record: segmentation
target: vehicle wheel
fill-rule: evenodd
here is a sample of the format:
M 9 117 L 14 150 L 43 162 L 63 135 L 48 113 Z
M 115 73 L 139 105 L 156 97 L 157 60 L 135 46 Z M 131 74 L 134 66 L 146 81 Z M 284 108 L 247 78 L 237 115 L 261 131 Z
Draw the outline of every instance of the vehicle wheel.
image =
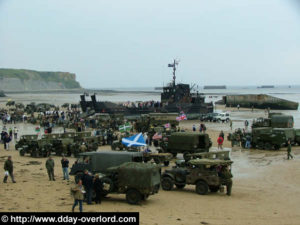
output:
M 173 152 L 172 155 L 175 159 L 177 155 L 177 153 Z
M 212 191 L 214 193 L 219 191 L 219 186 L 210 186 L 209 188 L 211 193 Z
M 25 150 L 21 149 L 19 152 L 20 156 L 24 156 L 25 154 Z
M 142 194 L 142 200 L 147 200 L 149 196 L 148 194 L 144 194 L 143 196 Z
M 229 122 L 229 118 L 227 118 L 226 121 L 227 124 Z
M 185 186 L 185 184 L 175 184 L 176 188 L 179 189 L 183 189 Z
M 134 189 L 129 189 L 126 193 L 126 201 L 130 204 L 137 204 L 141 201 L 142 197 L 141 193 L 138 190 Z
M 281 149 L 280 148 L 280 146 L 278 145 L 274 145 L 274 149 L 277 150 Z
M 82 177 L 83 176 L 83 172 L 77 172 L 74 178 L 76 185 Z
M 187 152 L 184 152 L 183 157 L 185 161 L 189 161 L 191 158 L 192 157 L 187 155 L 191 153 Z
M 102 183 L 104 184 L 108 184 L 109 186 L 108 190 L 103 190 L 104 193 L 109 193 L 113 191 L 114 189 L 114 185 L 113 181 L 109 178 L 107 177 L 105 177 L 101 179 Z
M 160 164 L 161 163 L 159 158 L 154 158 L 154 162 L 157 164 Z
M 264 149 L 269 150 L 271 150 L 273 148 L 271 144 L 269 143 L 265 143 L 264 148 Z
M 162 179 L 161 184 L 163 190 L 169 191 L 173 189 L 173 187 L 174 183 L 172 179 L 168 177 L 166 177 Z
M 206 195 L 208 192 L 208 186 L 206 182 L 202 181 L 198 181 L 196 184 L 196 193 L 200 194 L 201 195 Z
M 169 166 L 169 163 L 171 162 L 167 161 L 164 161 L 164 166 Z
M 37 157 L 37 152 L 36 151 L 32 151 L 30 155 L 32 156 L 30 157 Z

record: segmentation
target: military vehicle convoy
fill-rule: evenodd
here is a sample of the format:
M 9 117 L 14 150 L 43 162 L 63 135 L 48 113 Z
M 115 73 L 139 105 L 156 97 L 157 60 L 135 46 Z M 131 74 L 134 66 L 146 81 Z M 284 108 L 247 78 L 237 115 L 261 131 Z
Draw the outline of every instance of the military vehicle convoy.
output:
M 46 134 L 41 137 L 43 138 L 38 140 L 38 135 L 25 135 L 21 136 L 20 140 L 15 145 L 16 150 L 19 150 L 19 154 L 22 156 L 29 153 L 33 157 L 46 157 L 53 153 L 60 156 L 62 155 L 71 156 L 72 154 L 76 157 L 80 152 L 80 145 L 85 144 L 87 151 L 97 151 L 98 147 L 102 142 L 102 137 L 98 136 L 91 136 L 91 132 L 82 132 L 78 133 L 74 132 L 70 132 L 68 133 Z
M 212 143 L 210 139 L 208 134 L 203 133 L 189 132 L 175 132 L 164 138 L 165 140 L 162 141 L 160 146 L 161 147 L 157 150 L 162 153 L 171 153 L 175 158 L 178 153 L 183 153 L 184 158 L 186 161 L 190 159 L 189 154 L 194 153 L 204 152 L 208 152 L 210 147 L 212 146 Z
M 251 131 L 242 132 L 241 129 L 236 129 L 234 133 L 229 134 L 227 138 L 232 143 L 232 147 L 236 145 L 243 147 L 245 147 L 246 139 L 251 140 L 251 146 L 254 148 L 262 149 L 277 150 L 282 147 L 287 145 L 288 140 L 290 140 L 292 144 L 300 144 L 300 133 L 298 129 L 293 129 L 294 121 L 293 116 L 287 115 L 280 113 L 269 113 L 268 118 L 258 118 L 253 121 L 252 127 Z
M 221 167 L 226 166 L 230 166 L 233 162 L 229 160 L 215 159 L 210 159 L 204 158 L 202 159 L 193 159 L 184 164 L 184 166 L 177 165 L 170 170 L 166 170 L 162 175 L 161 181 L 162 189 L 168 191 L 172 190 L 175 185 L 179 189 L 183 189 L 187 185 L 195 185 L 195 190 L 197 194 L 204 195 L 208 193 L 208 191 L 213 192 L 218 192 L 223 183 L 219 172 Z

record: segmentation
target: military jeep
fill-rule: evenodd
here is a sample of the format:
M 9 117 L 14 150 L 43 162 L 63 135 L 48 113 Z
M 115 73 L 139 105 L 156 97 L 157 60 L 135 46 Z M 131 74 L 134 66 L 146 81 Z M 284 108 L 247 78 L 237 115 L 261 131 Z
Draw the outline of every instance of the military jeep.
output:
M 168 191 L 172 190 L 175 185 L 179 189 L 183 189 L 187 185 L 196 185 L 195 192 L 201 195 L 204 195 L 208 193 L 208 191 L 213 192 L 217 192 L 220 188 L 222 184 L 222 180 L 219 173 L 220 167 L 225 166 L 231 165 L 233 162 L 230 160 L 214 159 L 210 159 L 204 158 L 206 159 L 195 159 L 188 161 L 190 162 L 185 162 L 185 166 L 175 166 L 170 170 L 166 170 L 162 175 L 161 181 L 162 189 Z
M 118 193 L 116 194 L 125 193 L 126 195 L 126 201 L 130 204 L 139 204 L 141 200 L 145 200 L 151 195 L 158 193 L 160 185 L 160 169 L 158 166 L 151 164 L 132 162 L 126 162 L 119 166 L 113 167 L 108 168 L 104 177 L 101 178 L 102 182 L 109 185 L 109 188 L 104 195 L 111 193 Z

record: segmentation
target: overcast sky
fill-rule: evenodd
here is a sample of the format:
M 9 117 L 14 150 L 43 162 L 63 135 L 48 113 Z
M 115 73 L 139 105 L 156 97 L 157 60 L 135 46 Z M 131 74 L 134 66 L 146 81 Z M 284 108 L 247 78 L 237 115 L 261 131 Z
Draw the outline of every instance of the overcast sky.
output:
M 229 85 L 300 84 L 300 5 L 297 0 L 157 0 L 20 0 L 0 0 L 0 68 L 19 68 L 46 71 L 66 71 L 76 73 L 78 81 L 87 88 L 134 87 L 160 86 L 170 81 L 173 72 L 166 66 L 175 58 L 180 59 L 177 74 L 178 81 L 203 85 Z

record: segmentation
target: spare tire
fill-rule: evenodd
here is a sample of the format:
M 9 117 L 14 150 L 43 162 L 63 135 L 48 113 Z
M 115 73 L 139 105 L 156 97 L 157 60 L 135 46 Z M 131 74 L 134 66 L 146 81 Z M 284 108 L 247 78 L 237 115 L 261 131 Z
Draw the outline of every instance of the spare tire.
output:
M 107 194 L 111 192 L 114 190 L 114 184 L 112 180 L 113 179 L 111 179 L 108 177 L 103 177 L 105 178 L 101 178 L 101 180 L 103 184 L 104 187 L 105 184 L 109 185 L 108 189 L 107 190 L 103 189 L 103 191 L 106 195 Z

